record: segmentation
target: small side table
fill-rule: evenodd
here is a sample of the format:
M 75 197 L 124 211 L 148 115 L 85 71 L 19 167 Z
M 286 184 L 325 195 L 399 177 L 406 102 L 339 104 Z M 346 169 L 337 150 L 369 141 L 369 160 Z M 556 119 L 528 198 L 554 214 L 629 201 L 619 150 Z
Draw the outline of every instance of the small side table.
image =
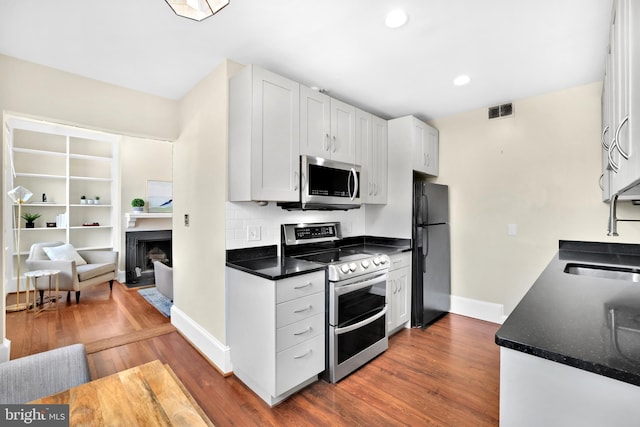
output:
M 33 279 L 34 298 L 33 299 L 33 311 L 39 312 L 50 309 L 52 309 L 51 304 L 52 278 L 55 278 L 55 287 L 56 311 L 59 307 L 59 274 L 60 270 L 48 269 L 46 270 L 36 270 L 25 273 L 27 290 L 28 288 L 29 290 L 31 279 Z M 37 282 L 39 278 L 43 278 L 48 277 L 48 287 L 49 307 L 38 310 L 37 307 L 37 296 L 38 292 Z M 42 301 L 43 307 L 44 305 L 44 301 Z

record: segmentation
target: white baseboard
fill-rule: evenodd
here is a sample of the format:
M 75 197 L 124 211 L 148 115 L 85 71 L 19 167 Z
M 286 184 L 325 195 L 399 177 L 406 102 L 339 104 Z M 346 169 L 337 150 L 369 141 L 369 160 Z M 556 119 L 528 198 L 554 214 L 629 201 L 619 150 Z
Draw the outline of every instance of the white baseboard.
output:
M 5 338 L 4 338 L 2 343 L 0 346 L 0 363 L 5 362 L 10 360 L 10 353 L 11 341 Z
M 504 307 L 502 304 L 498 304 L 451 295 L 451 307 L 450 312 L 452 313 L 487 321 L 495 323 L 502 324 L 506 318 L 504 314 Z
M 182 311 L 174 304 L 171 309 L 171 323 L 196 347 L 198 351 L 212 363 L 225 375 L 232 372 L 232 368 L 230 358 L 230 350 L 228 346 L 222 344 L 218 340 Z

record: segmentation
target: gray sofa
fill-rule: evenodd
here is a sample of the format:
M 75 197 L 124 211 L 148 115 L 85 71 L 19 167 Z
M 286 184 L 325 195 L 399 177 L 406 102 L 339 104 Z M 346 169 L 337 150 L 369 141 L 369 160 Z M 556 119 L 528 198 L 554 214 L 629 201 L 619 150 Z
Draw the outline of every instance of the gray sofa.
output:
M 72 345 L 39 353 L 5 362 L 0 364 L 0 404 L 22 404 L 53 394 L 57 393 L 90 381 L 90 376 L 85 347 L 82 343 Z
M 103 250 L 78 250 L 77 253 L 88 263 L 84 265 L 76 265 L 76 261 L 66 260 L 51 260 L 44 251 L 44 247 L 62 246 L 63 242 L 34 243 L 31 247 L 29 256 L 26 261 L 27 268 L 31 271 L 37 270 L 52 269 L 60 270 L 59 277 L 59 290 L 64 291 L 69 291 L 66 301 L 70 301 L 70 292 L 74 290 L 78 304 L 81 290 L 89 286 L 108 282 L 111 290 L 113 286 L 113 282 L 117 277 L 118 252 Z M 43 281 L 35 284 L 36 289 L 40 290 L 41 302 L 44 289 L 48 289 L 48 282 Z

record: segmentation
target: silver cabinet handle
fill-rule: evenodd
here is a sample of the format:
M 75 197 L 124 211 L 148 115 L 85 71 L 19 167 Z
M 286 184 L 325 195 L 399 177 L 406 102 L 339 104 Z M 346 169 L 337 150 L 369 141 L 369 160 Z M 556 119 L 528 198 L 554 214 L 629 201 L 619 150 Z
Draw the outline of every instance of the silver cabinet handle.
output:
M 300 359 L 310 355 L 312 352 L 312 351 L 310 348 L 308 351 L 301 355 L 295 356 L 292 358 L 296 359 Z
M 425 165 L 428 166 L 430 165 L 430 156 L 431 155 L 427 154 L 425 156 Z
M 302 313 L 308 311 L 312 309 L 312 305 L 310 304 L 305 308 L 293 311 L 297 314 Z
M 609 146 L 608 153 L 608 159 L 611 170 L 612 170 L 617 173 L 619 168 L 619 164 L 616 163 L 613 158 L 612 153 L 612 152 L 615 147 L 617 143 L 618 142 L 614 139 Z
M 306 288 L 312 285 L 312 283 L 310 282 L 308 282 L 303 285 L 295 286 L 292 288 L 297 290 Z
M 603 130 L 601 136 L 601 140 L 602 146 L 604 150 L 608 150 L 609 149 L 609 145 L 606 142 L 605 136 L 609 129 L 609 128 L 608 124 Z
M 617 149 L 624 159 L 627 160 L 629 159 L 629 153 L 626 153 L 622 148 L 619 142 L 619 134 L 623 126 L 627 121 L 628 123 L 629 116 L 627 115 L 622 121 L 617 128 L 615 133 L 615 137 L 614 139 Z
M 309 326 L 304 330 L 293 334 L 294 336 L 298 336 L 306 334 L 311 332 L 313 327 Z
M 602 191 L 604 191 L 604 185 L 603 181 L 604 177 L 604 172 L 600 175 L 599 182 L 599 186 Z
M 298 191 L 298 190 L 299 173 L 294 171 L 294 185 L 293 187 L 294 191 Z
M 325 139 L 323 143 L 323 147 L 324 151 L 329 151 L 330 145 L 330 136 L 327 132 L 325 135 Z

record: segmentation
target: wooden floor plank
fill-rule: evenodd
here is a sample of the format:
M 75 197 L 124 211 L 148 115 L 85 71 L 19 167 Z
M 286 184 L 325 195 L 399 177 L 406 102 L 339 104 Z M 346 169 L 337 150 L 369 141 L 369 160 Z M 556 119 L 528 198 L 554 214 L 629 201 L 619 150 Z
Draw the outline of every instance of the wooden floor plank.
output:
M 137 292 L 115 283 L 111 293 L 107 286 L 96 286 L 83 291 L 80 304 L 62 302 L 59 312 L 51 311 L 38 316 L 25 312 L 7 313 L 7 337 L 12 341 L 11 354 L 13 358 L 77 342 L 84 342 L 90 351 L 88 358 L 91 376 L 95 379 L 155 360 L 168 364 L 215 426 L 438 426 L 497 426 L 499 414 L 499 349 L 493 341 L 499 325 L 450 314 L 426 329 L 405 329 L 391 337 L 388 350 L 358 371 L 336 384 L 318 381 L 272 409 L 234 376 L 224 377 L 176 331 L 167 319 L 143 299 Z

